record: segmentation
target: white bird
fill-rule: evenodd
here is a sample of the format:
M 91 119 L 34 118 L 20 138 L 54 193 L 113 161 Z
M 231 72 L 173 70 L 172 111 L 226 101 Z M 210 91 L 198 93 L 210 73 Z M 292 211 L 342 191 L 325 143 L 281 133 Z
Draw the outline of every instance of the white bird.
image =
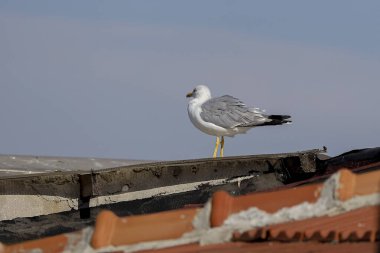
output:
M 245 133 L 253 127 L 271 125 L 279 125 L 291 122 L 291 117 L 287 115 L 268 115 L 264 114 L 264 111 L 253 107 L 247 107 L 243 102 L 238 99 L 228 95 L 212 98 L 211 93 L 208 87 L 204 85 L 197 85 L 192 92 L 188 93 L 186 97 L 190 98 L 188 105 L 188 114 L 191 121 L 198 129 L 207 134 L 216 136 L 216 143 L 212 158 L 216 158 L 219 145 L 221 146 L 220 155 L 222 158 L 224 154 L 224 136 L 233 137 L 237 134 Z

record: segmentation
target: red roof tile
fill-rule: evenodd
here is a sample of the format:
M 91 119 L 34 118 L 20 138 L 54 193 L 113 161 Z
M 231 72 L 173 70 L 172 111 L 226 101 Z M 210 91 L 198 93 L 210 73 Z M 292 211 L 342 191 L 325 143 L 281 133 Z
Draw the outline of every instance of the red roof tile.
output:
M 112 245 L 116 246 L 156 240 L 171 239 L 178 238 L 183 234 L 192 230 L 192 221 L 195 215 L 197 209 L 182 209 L 178 210 L 123 218 L 118 218 L 111 212 L 105 212 L 99 215 L 97 221 L 93 238 L 92 245 L 96 248 Z M 223 225 L 224 220 L 232 214 L 242 211 L 254 206 L 264 211 L 273 213 L 284 207 L 290 207 L 305 202 L 314 202 L 318 199 L 323 184 L 317 184 L 270 192 L 256 193 L 243 196 L 233 197 L 224 192 L 218 192 L 214 194 L 212 201 L 212 207 L 210 220 L 213 227 Z M 373 239 L 375 235 L 377 227 L 373 227 L 378 218 L 375 208 L 364 209 L 364 213 L 368 213 L 365 217 L 372 220 L 359 219 L 358 222 L 362 224 L 366 222 L 370 225 L 369 234 L 360 227 L 354 227 L 356 223 L 351 225 L 350 229 L 342 227 L 342 230 L 332 229 L 328 231 L 323 227 L 311 231 L 299 229 L 292 232 L 292 223 L 284 226 L 290 230 L 281 230 L 281 224 L 277 229 L 272 226 L 273 230 L 267 230 L 273 237 L 278 239 L 285 238 L 288 240 L 299 240 L 305 238 L 320 238 L 320 240 L 330 240 L 334 239 L 338 236 L 344 240 L 355 237 L 360 240 L 369 237 Z M 347 170 L 340 170 L 339 185 L 337 190 L 338 196 L 342 201 L 355 196 L 374 193 L 379 191 L 380 171 L 357 175 Z M 340 218 L 344 219 L 348 216 L 348 221 L 351 217 L 355 217 L 356 212 L 350 212 L 345 215 L 333 218 L 317 218 L 316 224 L 323 221 L 328 223 L 332 221 L 338 222 Z M 265 229 L 259 229 L 252 232 L 255 237 L 262 237 L 267 234 Z M 297 223 L 301 227 L 313 221 L 313 218 L 306 221 L 301 221 Z M 347 231 L 356 233 L 355 235 L 347 234 Z
M 318 199 L 322 184 L 314 184 L 316 185 L 311 185 L 276 191 L 258 193 L 254 193 L 242 196 L 234 197 L 225 192 L 217 192 L 213 195 L 212 202 L 211 222 L 211 226 L 214 227 L 222 225 L 225 219 L 232 214 L 242 211 L 254 206 L 264 211 L 271 213 L 275 212 L 281 208 L 296 205 L 305 201 L 314 202 Z M 289 196 L 293 196 L 290 199 Z
M 214 194 L 212 201 L 212 206 L 211 225 L 214 227 L 222 225 L 225 219 L 232 214 L 242 211 L 254 206 L 269 213 L 273 213 L 284 207 L 294 206 L 303 202 L 313 203 L 317 200 L 320 194 L 323 184 L 313 184 L 315 185 L 310 185 L 275 191 L 258 193 L 253 193 L 243 196 L 233 197 L 225 192 L 218 192 Z M 339 187 L 337 190 L 338 195 L 337 196 L 340 200 L 344 201 L 356 196 L 366 195 L 374 193 L 380 192 L 380 171 L 378 171 L 357 175 L 346 169 L 339 170 L 340 175 L 339 180 Z
M 31 252 L 56 253 L 63 252 L 69 246 L 73 248 L 84 240 L 83 231 L 76 232 L 54 236 L 49 237 L 25 242 L 11 245 L 3 246 L 2 247 L 0 243 L 0 253 L 18 253 Z
M 380 171 L 376 171 L 368 173 L 362 174 L 357 175 L 346 169 L 339 170 L 340 176 L 340 187 L 338 191 L 339 197 L 342 201 L 349 199 L 355 196 L 365 195 L 380 192 Z
M 179 253 L 177 252 L 186 253 L 261 253 L 271 253 L 275 252 L 288 253 L 329 253 L 356 253 L 360 252 L 371 253 L 379 252 L 379 244 L 367 242 L 361 243 L 342 243 L 338 244 L 328 243 L 317 243 L 313 242 L 303 243 L 280 243 L 264 242 L 262 243 L 229 243 L 213 245 L 201 246 L 194 244 L 164 249 L 156 250 L 141 251 L 138 253 Z
M 185 233 L 193 230 L 192 221 L 198 209 L 191 208 L 190 208 L 176 210 L 144 215 L 138 215 L 129 217 L 119 218 L 110 211 L 104 211 L 98 215 L 91 243 L 94 248 L 98 248 L 111 245 L 115 246 L 131 244 L 141 242 L 177 238 L 181 236 Z
M 250 241 L 260 239 L 280 241 L 310 241 L 312 240 L 324 242 L 329 241 L 339 241 L 343 242 L 348 241 L 374 241 L 379 238 L 380 230 L 379 224 L 380 218 L 380 206 L 372 206 L 361 208 L 335 216 L 326 216 L 274 225 L 268 227 L 255 229 L 242 233 L 234 232 L 234 240 Z

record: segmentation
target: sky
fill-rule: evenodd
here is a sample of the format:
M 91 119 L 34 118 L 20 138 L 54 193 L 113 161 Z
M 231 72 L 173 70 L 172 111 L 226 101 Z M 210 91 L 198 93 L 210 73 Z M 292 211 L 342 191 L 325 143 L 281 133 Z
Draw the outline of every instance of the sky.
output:
M 329 155 L 336 155 L 354 149 L 380 146 L 380 119 L 379 106 L 380 82 L 380 1 L 307 1 L 191 0 L 80 1 L 74 0 L 66 1 L 36 0 L 32 1 L 0 0 L 0 154 L 15 154 L 160 160 L 175 160 L 210 157 L 215 144 L 215 137 L 203 134 L 192 125 L 188 117 L 186 94 L 199 84 L 209 85 L 213 96 L 233 95 L 249 105 L 265 109 L 270 114 L 290 114 L 293 118 L 292 125 L 253 128 L 247 134 L 225 139 L 225 156 L 289 152 L 326 147 Z

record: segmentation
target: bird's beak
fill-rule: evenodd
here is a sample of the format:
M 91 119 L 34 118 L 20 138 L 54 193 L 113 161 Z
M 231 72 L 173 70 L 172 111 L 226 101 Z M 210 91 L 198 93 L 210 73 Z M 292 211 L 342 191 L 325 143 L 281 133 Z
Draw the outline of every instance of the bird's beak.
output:
M 193 96 L 193 92 L 191 92 L 187 94 L 186 97 L 192 97 Z

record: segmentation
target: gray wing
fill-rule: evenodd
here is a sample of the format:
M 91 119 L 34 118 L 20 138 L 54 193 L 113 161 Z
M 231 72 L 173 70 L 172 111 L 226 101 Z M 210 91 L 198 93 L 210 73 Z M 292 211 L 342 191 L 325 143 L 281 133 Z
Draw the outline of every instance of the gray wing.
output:
M 207 101 L 201 106 L 202 110 L 200 115 L 203 120 L 228 129 L 236 127 L 245 127 L 256 126 L 265 123 L 267 120 L 267 118 L 260 109 L 256 108 L 248 108 L 243 102 L 238 99 L 228 95 L 226 95 L 221 97 L 213 98 Z

